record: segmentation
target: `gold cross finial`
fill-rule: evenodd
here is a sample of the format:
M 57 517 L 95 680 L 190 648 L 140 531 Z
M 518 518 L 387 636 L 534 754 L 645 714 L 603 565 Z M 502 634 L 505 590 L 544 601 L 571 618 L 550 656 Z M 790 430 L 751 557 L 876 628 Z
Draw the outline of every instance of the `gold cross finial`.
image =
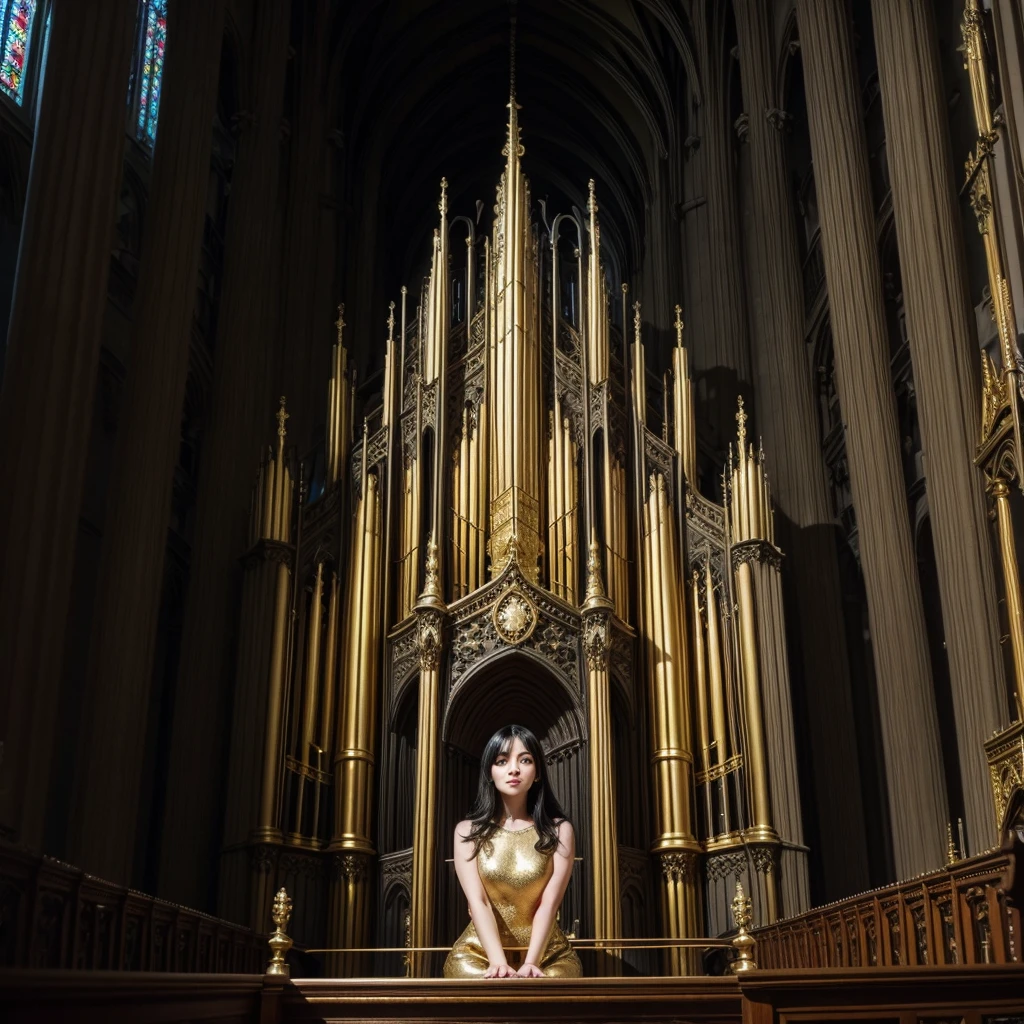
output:
M 340 345 L 342 340 L 343 330 L 346 325 L 344 318 L 344 303 L 342 303 L 337 306 L 338 312 L 338 318 L 335 323 L 338 334 L 338 341 Z
M 744 408 L 744 401 L 741 394 L 738 398 L 738 411 L 735 417 L 738 424 L 738 434 L 739 446 L 741 453 L 744 451 L 744 444 L 746 436 L 746 425 L 748 417 Z
M 395 312 L 395 303 L 393 301 L 389 303 L 389 316 L 387 320 L 388 334 L 388 339 L 389 343 L 393 341 L 395 321 L 394 310 Z
M 641 305 L 639 301 L 635 301 L 633 305 L 634 314 L 634 318 L 633 322 L 634 326 L 635 341 L 639 344 L 641 341 Z
M 675 312 L 675 318 L 674 325 L 676 330 L 677 342 L 677 346 L 682 346 L 682 339 L 684 324 L 681 316 L 682 312 L 681 306 L 677 304 L 674 308 Z
M 285 396 L 281 396 L 279 400 L 279 409 L 276 415 L 278 426 L 278 436 L 283 440 L 286 435 L 286 429 L 285 425 L 288 418 L 290 417 L 286 410 L 286 400 Z

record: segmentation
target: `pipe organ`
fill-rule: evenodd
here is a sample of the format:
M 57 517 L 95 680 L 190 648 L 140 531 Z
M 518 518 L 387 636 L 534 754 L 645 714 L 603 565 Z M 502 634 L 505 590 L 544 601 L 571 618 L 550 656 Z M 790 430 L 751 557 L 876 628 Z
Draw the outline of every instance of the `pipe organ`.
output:
M 285 884 L 296 899 L 295 936 L 308 947 L 354 948 L 444 945 L 464 926 L 465 906 L 451 865 L 453 829 L 473 802 L 482 744 L 498 726 L 518 720 L 540 736 L 554 787 L 576 830 L 578 861 L 561 911 L 565 930 L 596 938 L 716 935 L 732 927 L 728 904 L 738 877 L 754 898 L 757 924 L 806 909 L 808 899 L 777 550 L 764 454 L 750 436 L 740 402 L 735 445 L 714 496 L 697 487 L 697 426 L 679 308 L 674 346 L 662 375 L 648 370 L 640 305 L 625 329 L 626 287 L 612 289 L 602 262 L 599 209 L 593 180 L 586 209 L 538 221 L 524 172 L 517 104 L 512 97 L 492 232 L 480 238 L 474 219 L 451 215 L 443 179 L 427 278 L 416 305 L 405 288 L 388 318 L 382 386 L 358 397 L 339 315 L 322 450 L 298 460 L 287 450 L 282 403 L 277 449 L 260 467 L 245 574 L 220 911 L 260 927 L 274 889 Z M 601 970 L 692 971 L 699 965 L 678 950 L 663 962 L 629 949 L 602 962 Z M 325 962 L 332 973 L 402 973 L 400 957 L 338 953 Z M 436 972 L 438 964 L 419 954 L 406 958 L 414 973 Z

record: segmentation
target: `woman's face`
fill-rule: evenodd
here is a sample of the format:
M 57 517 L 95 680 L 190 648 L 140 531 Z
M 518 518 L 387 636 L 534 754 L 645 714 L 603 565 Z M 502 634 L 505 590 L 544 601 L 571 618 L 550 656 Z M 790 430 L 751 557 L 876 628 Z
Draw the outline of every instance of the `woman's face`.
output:
M 533 757 L 519 738 L 514 736 L 512 745 L 507 753 L 500 753 L 491 767 L 491 777 L 499 793 L 506 796 L 526 795 L 537 776 L 537 767 Z

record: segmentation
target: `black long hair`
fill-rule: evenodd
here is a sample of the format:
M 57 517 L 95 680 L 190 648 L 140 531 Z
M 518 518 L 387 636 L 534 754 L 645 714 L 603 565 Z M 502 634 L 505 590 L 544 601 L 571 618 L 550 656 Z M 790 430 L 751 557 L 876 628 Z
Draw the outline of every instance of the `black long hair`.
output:
M 493 837 L 499 826 L 503 805 L 491 776 L 491 769 L 500 756 L 509 754 L 515 739 L 519 739 L 535 761 L 536 777 L 527 795 L 527 809 L 539 836 L 534 848 L 543 853 L 553 853 L 558 845 L 558 825 L 568 819 L 550 788 L 542 748 L 535 734 L 526 727 L 513 724 L 500 728 L 487 742 L 480 763 L 480 772 L 476 802 L 468 817 L 471 824 L 470 834 L 462 841 L 474 843 L 473 857 L 477 856 L 482 845 Z

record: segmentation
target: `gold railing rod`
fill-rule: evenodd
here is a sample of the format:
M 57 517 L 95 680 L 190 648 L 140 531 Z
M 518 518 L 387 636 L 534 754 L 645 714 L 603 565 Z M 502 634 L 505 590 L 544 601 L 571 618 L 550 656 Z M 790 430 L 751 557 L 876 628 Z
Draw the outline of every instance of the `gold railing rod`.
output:
M 627 949 L 711 948 L 732 948 L 733 944 L 731 940 L 715 940 L 695 938 L 669 938 L 650 941 L 641 939 L 569 939 L 572 948 L 604 950 Z M 451 946 L 420 947 L 414 946 L 403 946 L 401 947 L 371 947 L 317 948 L 303 950 L 307 954 L 336 953 L 358 954 L 375 953 L 405 953 L 450 952 Z M 505 951 L 527 951 L 527 946 L 504 946 Z

